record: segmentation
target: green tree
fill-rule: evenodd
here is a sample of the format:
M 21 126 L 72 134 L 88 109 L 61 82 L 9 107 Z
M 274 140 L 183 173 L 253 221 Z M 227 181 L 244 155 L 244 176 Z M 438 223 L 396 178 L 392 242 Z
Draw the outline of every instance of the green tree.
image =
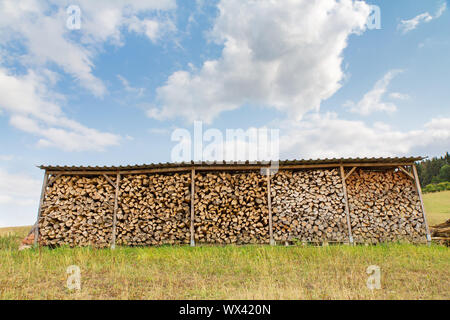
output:
M 450 164 L 445 164 L 447 165 L 442 166 L 440 170 L 439 177 L 442 182 L 450 181 Z

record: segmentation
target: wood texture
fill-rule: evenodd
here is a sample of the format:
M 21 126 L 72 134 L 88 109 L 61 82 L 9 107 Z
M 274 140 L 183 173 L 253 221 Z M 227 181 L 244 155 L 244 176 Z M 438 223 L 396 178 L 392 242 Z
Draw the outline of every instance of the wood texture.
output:
M 408 175 L 396 168 L 348 168 L 347 176 L 343 166 L 335 168 L 280 170 L 275 174 L 257 169 L 244 171 L 198 171 L 192 168 L 186 172 L 131 174 L 115 173 L 116 179 L 101 173 L 96 176 L 64 175 L 55 176 L 53 184 L 45 188 L 48 177 L 44 179 L 41 212 L 36 229 L 41 234 L 40 241 L 43 245 L 54 246 L 60 245 L 105 247 L 118 245 L 139 246 L 170 244 L 210 243 L 217 244 L 265 244 L 272 243 L 287 244 L 292 241 L 328 243 L 335 242 L 347 242 L 353 238 L 357 242 L 374 242 L 404 240 L 424 241 L 427 228 L 418 190 Z
M 385 171 L 367 171 L 359 169 L 348 179 L 347 184 L 349 198 L 350 214 L 353 235 L 355 242 L 363 242 L 374 243 L 386 241 L 393 241 L 402 240 L 418 242 L 424 242 L 426 233 L 426 223 L 422 211 L 419 195 L 414 186 L 414 182 L 406 175 L 402 172 L 393 170 Z
M 272 199 L 274 235 L 275 241 L 291 241 L 295 240 L 311 242 L 333 241 L 342 242 L 348 242 L 348 231 L 342 187 L 342 180 L 338 169 L 288 171 L 284 170 L 278 172 L 272 179 Z

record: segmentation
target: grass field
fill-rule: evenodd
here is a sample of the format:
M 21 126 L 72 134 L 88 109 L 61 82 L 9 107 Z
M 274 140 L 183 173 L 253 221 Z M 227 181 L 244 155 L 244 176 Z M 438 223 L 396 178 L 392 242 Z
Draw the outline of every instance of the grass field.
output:
M 107 249 L 99 250 L 88 248 L 66 248 L 17 251 L 20 240 L 28 233 L 29 227 L 0 229 L 0 299 L 450 299 L 450 249 L 436 244 L 430 247 L 423 245 L 395 244 L 372 246 L 357 246 L 353 247 L 342 245 L 323 247 L 306 246 L 276 247 L 265 246 L 185 247 L 119 248 L 114 251 Z M 450 214 L 449 193 L 425 194 L 429 222 L 435 224 L 448 219 Z M 70 292 L 66 287 L 66 268 L 70 265 L 78 265 L 81 269 L 82 291 Z M 381 269 L 381 289 L 372 291 L 366 288 L 367 275 L 366 270 L 369 265 L 378 265 Z
M 450 218 L 450 191 L 443 191 L 441 192 L 424 194 L 423 197 L 427 215 L 427 219 L 430 225 L 435 225 L 444 222 Z

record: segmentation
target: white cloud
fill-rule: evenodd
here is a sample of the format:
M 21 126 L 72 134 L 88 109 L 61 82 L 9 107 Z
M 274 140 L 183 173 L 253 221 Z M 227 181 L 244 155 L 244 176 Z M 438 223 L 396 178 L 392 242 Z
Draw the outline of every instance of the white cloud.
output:
M 138 88 L 132 87 L 127 79 L 120 75 L 117 75 L 117 77 L 122 84 L 126 92 L 134 94 L 138 97 L 140 97 L 144 94 L 145 90 L 145 88 Z
M 363 32 L 371 9 L 364 2 L 347 0 L 339 1 L 331 0 L 315 1 L 303 0 L 278 2 L 274 1 L 245 1 L 231 0 L 218 3 L 219 14 L 209 35 L 212 40 L 224 46 L 220 59 L 205 61 L 199 70 L 181 71 L 174 72 L 163 86 L 157 89 L 156 107 L 149 110 L 148 116 L 161 120 L 181 116 L 191 121 L 197 119 L 210 122 L 221 112 L 235 109 L 247 104 L 273 107 L 297 119 L 309 110 L 317 110 L 323 100 L 329 98 L 340 88 L 343 75 L 341 68 L 343 50 L 346 48 L 348 38 L 351 34 Z
M 13 173 L 7 172 L 4 168 L 0 168 L 0 227 L 10 226 L 27 225 L 33 224 L 36 219 L 38 204 L 42 182 L 33 178 L 26 174 L 20 173 Z
M 431 21 L 440 17 L 445 11 L 447 7 L 446 3 L 444 2 L 439 8 L 435 15 L 433 16 L 429 13 L 427 12 L 420 14 L 413 18 L 408 20 L 401 20 L 400 24 L 398 25 L 398 29 L 404 34 L 405 34 L 415 29 L 422 23 L 427 23 Z
M 41 187 L 41 181 L 34 179 L 29 176 L 25 174 L 13 174 L 9 173 L 4 169 L 0 167 L 0 195 L 3 195 L 2 200 L 0 200 L 0 204 L 11 203 L 22 205 L 27 205 L 38 198 Z
M 153 43 L 167 32 L 175 30 L 170 18 L 161 14 L 153 18 L 138 18 L 138 16 L 176 8 L 175 0 L 164 0 L 146 1 L 134 0 L 130 1 L 86 0 L 80 0 L 75 3 L 81 7 L 81 29 L 76 31 L 66 29 L 66 22 L 69 16 L 66 12 L 66 8 L 74 3 L 70 0 L 49 0 L 45 1 L 31 0 L 2 0 L 0 4 L 0 41 L 6 45 L 10 42 L 18 41 L 23 44 L 27 51 L 25 55 L 21 54 L 16 57 L 18 61 L 28 67 L 43 66 L 53 63 L 79 81 L 80 85 L 97 96 L 103 96 L 107 90 L 102 81 L 93 74 L 94 66 L 93 59 L 103 43 L 108 41 L 117 45 L 121 45 L 121 31 L 125 28 L 132 32 L 145 33 Z M 78 36 L 82 37 L 80 41 L 73 41 Z M 141 24 L 141 28 L 133 27 Z
M 393 92 L 389 94 L 389 97 L 393 99 L 402 100 L 406 100 L 410 99 L 410 96 L 407 94 L 405 94 L 397 92 Z
M 360 101 L 356 103 L 352 101 L 347 101 L 344 105 L 350 112 L 357 113 L 363 115 L 368 115 L 374 112 L 378 112 L 382 111 L 390 113 L 394 112 L 398 109 L 395 104 L 388 102 L 383 102 L 382 99 L 386 92 L 388 86 L 390 82 L 397 74 L 401 72 L 400 70 L 392 70 L 385 74 L 383 78 L 376 82 L 375 86 L 368 92 L 366 93 Z M 395 98 L 399 98 L 399 93 L 390 95 Z
M 53 94 L 48 90 L 47 85 L 52 81 L 51 74 L 44 71 L 38 75 L 30 69 L 27 74 L 23 76 L 19 76 L 11 74 L 7 70 L 0 68 L 0 107 L 10 114 L 10 124 L 19 129 L 40 137 L 38 144 L 40 146 L 54 146 L 68 151 L 101 150 L 108 146 L 117 145 L 120 140 L 119 136 L 109 133 L 104 133 L 97 130 L 88 128 L 75 121 L 66 118 L 59 106 L 58 101 L 62 97 Z
M 113 134 L 86 127 L 79 123 L 66 117 L 60 107 L 65 101 L 64 97 L 52 91 L 53 87 L 59 80 L 60 74 L 47 69 L 56 65 L 64 72 L 72 76 L 80 85 L 99 97 L 103 96 L 107 90 L 102 80 L 94 75 L 94 57 L 102 50 L 102 46 L 106 41 L 116 45 L 122 45 L 122 32 L 132 32 L 143 33 L 153 42 L 160 40 L 162 36 L 175 30 L 168 12 L 176 8 L 176 0 L 150 0 L 146 1 L 134 0 L 127 1 L 123 0 L 110 1 L 106 0 L 80 0 L 75 3 L 69 0 L 2 0 L 0 4 L 0 40 L 2 44 L 0 55 L 0 108 L 10 115 L 10 124 L 19 129 L 39 137 L 38 146 L 43 147 L 53 146 L 69 151 L 102 150 L 109 146 L 118 145 L 121 138 Z M 77 4 L 81 9 L 81 30 L 70 30 L 65 26 L 68 18 L 67 6 Z M 11 69 L 7 69 L 4 65 L 20 65 L 19 70 L 27 70 L 18 74 Z M 138 94 L 143 93 L 141 89 L 133 88 L 127 83 L 126 90 Z M 19 52 L 11 49 L 18 46 L 24 49 Z M 145 28 L 135 28 L 142 24 Z
M 377 123 L 372 126 L 368 126 L 364 122 L 341 119 L 334 113 L 314 114 L 306 116 L 304 120 L 297 122 L 287 120 L 277 124 L 281 128 L 285 128 L 280 138 L 280 147 L 282 158 L 305 158 L 360 157 L 401 156 L 415 154 L 427 155 L 432 149 L 442 153 L 450 148 L 450 118 L 437 118 L 433 119 L 417 130 L 401 131 L 382 123 Z

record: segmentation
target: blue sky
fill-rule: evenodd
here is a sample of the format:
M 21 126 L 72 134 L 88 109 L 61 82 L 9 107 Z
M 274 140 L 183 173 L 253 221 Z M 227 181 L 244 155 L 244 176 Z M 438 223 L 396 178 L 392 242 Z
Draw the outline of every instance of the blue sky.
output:
M 229 129 L 270 128 L 280 130 L 280 158 L 306 158 L 416 155 L 435 156 L 450 150 L 450 33 L 450 15 L 447 1 L 440 0 L 354 1 L 348 0 L 292 1 L 196 1 L 18 0 L 0 0 L 0 226 L 32 224 L 35 219 L 43 171 L 35 167 L 41 164 L 76 165 L 121 165 L 171 161 L 171 151 L 177 143 L 170 138 L 176 128 L 193 129 L 193 120 L 202 120 L 205 128 Z M 66 24 L 71 15 L 65 11 L 71 4 L 80 7 L 80 29 L 69 29 Z M 380 29 L 368 27 L 367 20 L 375 14 L 370 4 L 380 7 Z

